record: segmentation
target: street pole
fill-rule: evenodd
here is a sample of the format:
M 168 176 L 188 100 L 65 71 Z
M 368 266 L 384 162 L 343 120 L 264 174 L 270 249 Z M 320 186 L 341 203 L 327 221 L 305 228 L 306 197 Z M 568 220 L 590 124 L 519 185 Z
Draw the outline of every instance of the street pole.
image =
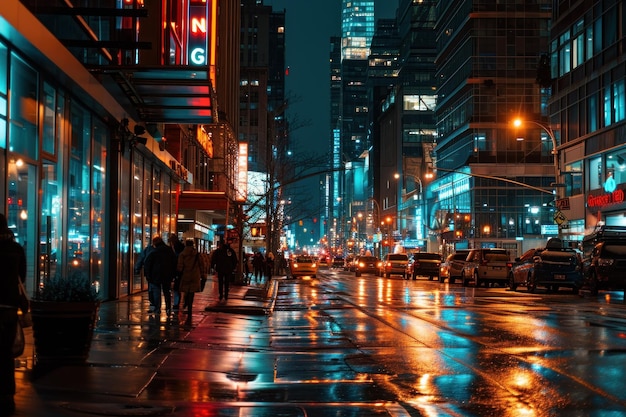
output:
M 513 120 L 513 126 L 520 128 L 525 121 L 536 126 L 537 126 L 547 133 L 552 143 L 552 151 L 554 170 L 554 192 L 553 190 L 555 207 L 554 221 L 558 226 L 558 235 L 560 236 L 562 227 L 567 224 L 567 219 L 563 213 L 558 209 L 557 203 L 560 198 L 559 188 L 563 185 L 560 182 L 560 170 L 557 146 L 557 142 L 555 134 L 553 130 L 549 125 L 539 121 L 531 120 L 522 120 L 520 117 Z
M 377 232 L 381 223 L 381 211 L 379 203 L 373 198 L 369 198 L 368 201 L 372 201 L 373 202 L 377 212 L 377 217 L 374 223 L 372 224 L 376 225 L 376 230 L 373 230 L 372 236 L 373 236 L 375 231 Z M 382 246 L 380 241 L 378 242 L 379 250 L 379 258 L 382 258 Z
M 416 224 L 416 239 L 417 237 L 418 227 L 420 232 L 419 235 L 424 236 L 423 222 L 423 218 L 425 214 L 425 202 L 423 196 L 423 185 L 422 181 L 420 177 L 412 174 L 404 174 L 405 177 L 409 177 L 419 184 L 418 194 L 419 204 L 420 213 L 422 218 Z M 404 179 L 402 179 L 402 194 L 401 203 L 402 210 L 404 213 L 404 208 L 405 200 L 409 200 L 406 197 L 408 193 L 406 191 L 406 187 L 404 187 Z M 399 179 L 401 175 L 397 173 L 393 175 L 397 179 Z M 408 220 L 408 214 L 407 217 Z

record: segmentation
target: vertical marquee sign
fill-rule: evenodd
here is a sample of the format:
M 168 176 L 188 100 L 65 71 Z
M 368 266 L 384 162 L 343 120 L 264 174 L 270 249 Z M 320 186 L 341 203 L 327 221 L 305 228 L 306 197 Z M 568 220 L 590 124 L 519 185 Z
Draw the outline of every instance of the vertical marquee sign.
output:
M 215 85 L 215 77 L 214 77 L 216 53 L 216 34 L 217 30 L 216 25 L 217 0 L 190 0 L 188 13 L 187 52 L 187 64 L 193 66 L 209 66 L 210 74 L 213 85 Z

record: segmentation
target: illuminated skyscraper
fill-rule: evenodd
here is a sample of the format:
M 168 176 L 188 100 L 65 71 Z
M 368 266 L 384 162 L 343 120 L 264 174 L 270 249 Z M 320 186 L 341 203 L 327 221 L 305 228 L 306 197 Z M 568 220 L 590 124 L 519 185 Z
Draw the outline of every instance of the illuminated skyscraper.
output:
M 375 27 L 374 20 L 374 0 L 369 0 L 361 1 L 343 0 L 342 5 L 342 59 L 367 59 L 369 53 L 371 41 L 374 34 Z
M 342 196 L 341 200 L 333 199 L 333 220 L 342 224 L 343 220 L 352 216 L 352 202 L 358 199 L 362 205 L 365 186 L 362 180 L 354 180 L 363 176 L 364 162 L 361 156 L 370 146 L 368 140 L 369 108 L 367 102 L 366 76 L 371 42 L 374 32 L 374 0 L 356 1 L 343 0 L 342 8 L 341 63 L 334 62 L 331 84 L 331 89 L 339 89 L 339 94 L 332 94 L 331 115 L 332 166 L 335 171 L 333 175 L 331 195 Z M 338 231 L 339 236 L 343 233 Z

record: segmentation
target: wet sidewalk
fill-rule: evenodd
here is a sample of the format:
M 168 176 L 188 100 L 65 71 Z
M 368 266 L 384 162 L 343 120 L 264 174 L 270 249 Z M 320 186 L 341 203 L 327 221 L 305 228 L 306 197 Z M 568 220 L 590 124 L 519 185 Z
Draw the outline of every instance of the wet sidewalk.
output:
M 208 371 L 215 366 L 215 351 L 211 348 L 222 344 L 237 343 L 239 348 L 253 345 L 250 334 L 253 328 L 243 332 L 237 341 L 237 327 L 263 326 L 274 305 L 279 280 L 285 277 L 277 277 L 269 282 L 246 285 L 231 285 L 228 301 L 219 301 L 217 297 L 217 283 L 210 278 L 204 291 L 195 295 L 192 325 L 185 325 L 186 314 L 175 317 L 157 316 L 148 313 L 148 300 L 146 292 L 119 300 L 102 303 L 88 361 L 85 365 L 63 366 L 36 376 L 33 370 L 32 328 L 26 329 L 27 345 L 24 355 L 17 359 L 16 380 L 17 384 L 16 405 L 16 416 L 36 416 L 49 417 L 103 415 L 133 416 L 138 415 L 198 415 L 180 404 L 190 392 L 197 396 L 198 390 L 185 387 L 174 393 L 167 382 L 168 378 L 184 385 L 187 369 L 180 361 L 193 360 L 195 365 L 205 363 Z M 238 407 L 222 404 L 225 410 L 232 409 L 232 413 L 224 411 L 218 415 L 239 415 Z M 193 358 L 184 356 L 192 351 L 201 353 Z M 201 349 L 185 349 L 192 343 Z M 246 375 L 233 375 L 234 380 Z

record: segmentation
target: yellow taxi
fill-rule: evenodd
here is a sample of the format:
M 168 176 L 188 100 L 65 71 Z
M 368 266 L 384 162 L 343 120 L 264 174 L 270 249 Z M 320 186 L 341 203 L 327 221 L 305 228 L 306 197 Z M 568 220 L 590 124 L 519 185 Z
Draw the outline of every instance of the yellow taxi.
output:
M 318 269 L 318 263 L 313 257 L 306 255 L 297 255 L 291 262 L 290 267 L 291 277 L 294 278 L 304 276 L 310 276 L 315 279 Z

